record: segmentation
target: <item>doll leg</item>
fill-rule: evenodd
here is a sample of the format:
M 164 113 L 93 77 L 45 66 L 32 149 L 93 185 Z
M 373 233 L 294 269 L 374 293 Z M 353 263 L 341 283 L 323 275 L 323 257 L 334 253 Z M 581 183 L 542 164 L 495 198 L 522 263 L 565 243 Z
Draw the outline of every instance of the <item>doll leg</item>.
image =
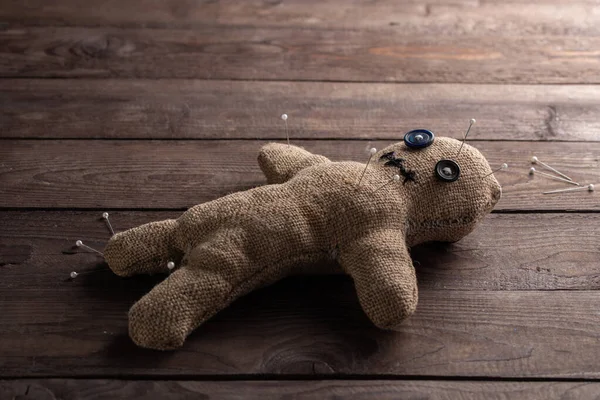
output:
M 244 246 L 238 246 L 224 251 L 219 244 L 205 243 L 191 252 L 187 265 L 176 271 L 167 279 L 158 285 L 134 305 L 129 312 L 129 332 L 132 339 L 138 346 L 160 350 L 174 349 L 183 345 L 186 337 L 197 327 L 241 296 L 263 285 L 277 281 L 283 274 L 275 266 L 266 268 L 243 254 Z
M 275 191 L 268 187 L 260 187 L 248 191 L 236 193 L 193 207 L 184 213 L 176 220 L 168 220 L 149 223 L 114 235 L 108 243 L 104 251 L 105 258 L 111 269 L 119 276 L 130 276 L 138 274 L 168 272 L 167 263 L 171 261 L 178 265 L 186 252 L 202 243 L 208 238 L 213 236 L 214 232 L 231 226 L 235 227 L 239 225 L 240 216 L 247 212 L 249 203 L 258 203 L 267 201 L 277 195 Z
M 177 262 L 182 256 L 182 252 L 175 246 L 175 234 L 179 224 L 174 220 L 170 219 L 146 224 L 115 234 L 108 243 L 104 251 L 105 259 L 114 273 L 120 276 L 131 276 L 136 274 L 168 272 L 167 263 L 171 261 Z

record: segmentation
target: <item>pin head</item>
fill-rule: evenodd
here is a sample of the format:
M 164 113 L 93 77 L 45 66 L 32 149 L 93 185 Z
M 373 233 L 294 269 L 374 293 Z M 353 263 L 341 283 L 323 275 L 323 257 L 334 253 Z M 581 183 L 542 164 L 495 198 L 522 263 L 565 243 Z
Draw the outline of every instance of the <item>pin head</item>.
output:
M 595 189 L 594 185 L 593 184 L 589 184 L 588 186 L 588 190 L 589 192 L 593 192 Z
M 73 270 L 70 274 L 70 278 L 73 279 L 75 279 L 78 275 L 78 273 L 74 271 Z
M 398 175 L 394 175 L 392 178 L 392 180 L 396 182 L 400 181 L 400 176 Z
M 103 220 L 104 219 L 108 219 L 109 218 L 109 214 L 106 212 L 105 211 L 102 215 Z
M 502 171 L 503 170 L 508 169 L 508 165 L 507 163 L 503 163 L 501 166 Z
M 170 261 L 167 263 L 167 267 L 170 271 L 171 270 L 175 268 L 175 266 L 174 262 Z
M 369 153 L 371 156 L 375 154 L 377 151 L 377 149 L 375 148 L 371 148 L 369 151 Z
M 529 170 L 529 174 L 532 175 L 536 172 L 536 169 L 533 167 L 532 166 Z
M 531 163 L 536 164 L 538 162 L 538 158 L 535 156 L 534 155 L 531 159 Z
M 288 115 L 284 113 L 284 114 L 281 115 L 281 119 L 285 121 L 288 119 Z
M 80 240 L 77 240 L 75 243 L 75 244 L 77 247 L 81 247 L 83 244 L 84 243 Z

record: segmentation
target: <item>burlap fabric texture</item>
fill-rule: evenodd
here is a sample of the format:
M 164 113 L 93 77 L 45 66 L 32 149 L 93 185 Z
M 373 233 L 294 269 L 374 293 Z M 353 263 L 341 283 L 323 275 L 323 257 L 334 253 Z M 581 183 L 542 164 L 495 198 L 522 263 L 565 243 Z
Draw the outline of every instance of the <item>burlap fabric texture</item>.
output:
M 492 174 L 486 159 L 473 147 L 466 144 L 457 158 L 460 141 L 447 138 L 437 138 L 431 146 L 418 150 L 408 149 L 403 142 L 391 145 L 374 155 L 361 184 L 356 186 L 366 164 L 355 162 L 331 162 L 326 158 L 286 144 L 268 144 L 261 149 L 258 161 L 270 184 L 230 195 L 191 208 L 177 219 L 149 223 L 115 235 L 107 245 L 104 255 L 111 269 L 119 276 L 167 272 L 167 261 L 173 261 L 178 266 L 170 276 L 137 302 L 129 312 L 129 333 L 134 342 L 142 347 L 165 350 L 178 348 L 195 328 L 239 297 L 259 287 L 270 284 L 294 272 L 296 267 L 335 258 L 343 271 L 353 278 L 360 303 L 364 311 L 377 327 L 391 329 L 415 311 L 418 295 L 415 273 L 408 251 L 408 247 L 427 241 L 457 241 L 470 232 L 493 207 L 500 197 L 500 186 Z M 450 158 L 461 166 L 461 177 L 453 182 L 443 182 L 435 176 L 434 169 L 438 160 Z M 413 172 L 414 180 L 387 183 L 399 170 L 380 161 L 381 156 L 393 151 L 404 160 L 404 169 Z

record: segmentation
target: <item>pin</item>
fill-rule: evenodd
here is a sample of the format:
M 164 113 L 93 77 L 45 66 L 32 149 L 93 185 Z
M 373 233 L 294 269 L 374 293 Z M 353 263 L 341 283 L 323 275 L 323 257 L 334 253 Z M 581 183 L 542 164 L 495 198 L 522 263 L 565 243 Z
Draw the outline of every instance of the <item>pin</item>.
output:
M 580 184 L 576 182 L 559 177 L 553 175 L 538 171 L 533 167 L 531 167 L 529 171 L 530 176 L 531 175 L 538 174 L 548 178 L 560 181 L 574 185 L 579 186 L 580 186 Z
M 537 164 L 541 165 L 545 168 L 556 173 L 557 174 L 570 181 L 574 181 L 571 178 L 560 172 L 554 168 L 545 163 L 541 162 L 536 156 L 533 156 L 531 160 L 532 164 Z
M 109 268 L 101 268 L 103 269 L 99 269 L 90 271 L 79 272 L 73 271 L 69 274 L 69 276 L 71 279 L 75 279 L 77 277 L 82 274 L 95 273 L 97 272 L 109 270 Z
M 173 270 L 175 267 L 175 263 L 171 261 L 170 260 L 167 264 L 167 268 L 170 270 Z
M 78 247 L 82 247 L 98 254 L 102 256 L 103 256 L 103 253 L 84 244 L 81 240 L 77 240 L 74 244 Z
M 389 184 L 393 182 L 399 182 L 400 178 L 400 176 L 398 175 L 394 175 L 391 179 L 382 185 L 375 189 L 375 192 L 381 189 Z
M 587 191 L 592 192 L 596 189 L 595 188 L 593 184 L 588 184 L 590 185 L 574 188 L 555 190 L 551 191 L 543 192 L 543 194 L 549 194 L 566 192 L 584 190 L 589 190 Z
M 508 165 L 507 163 L 503 163 L 500 167 L 494 170 L 490 173 L 486 175 L 481 179 L 483 179 L 501 170 L 502 170 L 508 169 Z
M 287 123 L 288 115 L 284 113 L 284 114 L 281 115 L 281 119 L 284 121 L 285 125 L 285 129 L 287 141 L 287 144 L 290 145 L 290 142 L 288 130 L 288 125 Z
M 359 186 L 361 182 L 370 163 L 374 154 L 377 152 L 376 148 L 371 148 L 369 151 L 370 156 L 362 173 L 358 183 L 357 182 L 357 186 Z
M 462 142 L 456 157 L 458 157 L 460 153 L 461 152 L 468 135 L 471 129 L 472 125 L 476 123 L 476 120 L 474 119 L 470 119 L 469 124 L 469 126 L 465 134 Z
M 113 236 L 115 235 L 115 231 L 114 231 L 109 219 L 109 214 L 106 212 L 105 211 L 102 215 L 102 218 L 105 220 L 110 231 Z

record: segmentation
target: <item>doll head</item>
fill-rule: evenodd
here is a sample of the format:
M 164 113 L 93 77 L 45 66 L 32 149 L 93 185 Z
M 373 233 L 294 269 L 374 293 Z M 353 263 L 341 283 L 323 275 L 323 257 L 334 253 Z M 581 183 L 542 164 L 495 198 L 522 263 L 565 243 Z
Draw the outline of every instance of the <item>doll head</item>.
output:
M 423 132 L 425 139 L 420 136 L 416 142 L 426 141 L 425 145 L 415 147 L 405 136 L 405 141 L 388 146 L 377 154 L 379 168 L 396 172 L 401 178 L 402 191 L 407 205 L 407 242 L 412 245 L 428 241 L 438 241 L 455 242 L 471 232 L 479 221 L 491 211 L 501 197 L 501 188 L 484 156 L 475 148 L 458 140 L 443 137 L 433 138 L 433 134 L 424 130 L 408 132 L 407 137 L 415 132 Z

